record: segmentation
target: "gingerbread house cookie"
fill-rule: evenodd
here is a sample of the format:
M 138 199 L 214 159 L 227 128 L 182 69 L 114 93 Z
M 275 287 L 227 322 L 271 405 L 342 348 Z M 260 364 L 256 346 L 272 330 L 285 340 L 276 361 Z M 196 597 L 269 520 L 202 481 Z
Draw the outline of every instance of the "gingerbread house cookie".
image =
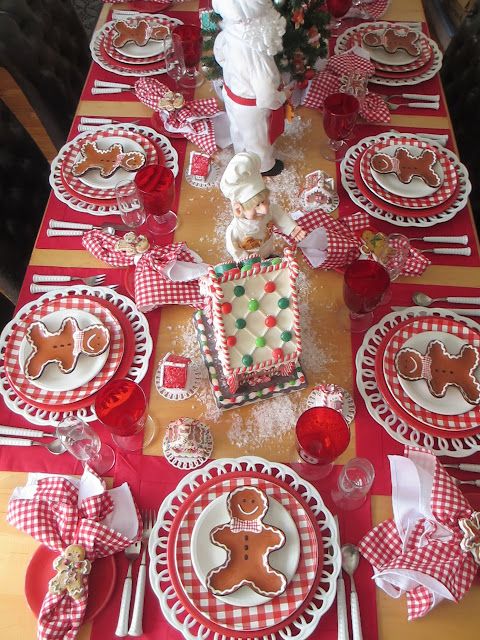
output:
M 190 152 L 189 169 L 189 173 L 191 177 L 201 182 L 205 182 L 209 174 L 210 170 L 210 158 L 208 155 L 194 151 Z

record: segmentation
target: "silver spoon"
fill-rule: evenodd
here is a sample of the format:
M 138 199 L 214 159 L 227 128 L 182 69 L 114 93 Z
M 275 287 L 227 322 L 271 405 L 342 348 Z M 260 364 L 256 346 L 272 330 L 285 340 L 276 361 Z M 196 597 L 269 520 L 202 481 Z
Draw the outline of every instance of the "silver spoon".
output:
M 480 297 L 442 297 L 433 299 L 425 293 L 419 292 L 415 292 L 412 297 L 413 302 L 418 305 L 427 307 L 431 305 L 432 303 L 441 301 L 442 302 L 465 304 L 480 305 Z
M 352 624 L 353 640 L 362 640 L 362 635 L 360 611 L 359 607 L 358 598 L 353 575 L 357 568 L 359 563 L 360 556 L 358 548 L 352 544 L 346 544 L 341 547 L 342 555 L 342 569 L 349 575 L 351 583 L 350 603 Z
M 31 439 L 16 437 L 0 437 L 0 445 L 7 446 L 41 446 L 46 448 L 51 454 L 58 455 L 64 453 L 66 449 L 65 445 L 58 438 L 48 443 L 40 442 Z

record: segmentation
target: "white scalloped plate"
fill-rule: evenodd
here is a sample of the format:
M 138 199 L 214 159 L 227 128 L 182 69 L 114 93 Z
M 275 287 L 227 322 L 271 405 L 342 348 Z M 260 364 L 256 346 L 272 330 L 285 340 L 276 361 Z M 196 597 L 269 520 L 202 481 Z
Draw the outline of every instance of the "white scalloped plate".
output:
M 149 574 L 151 585 L 159 601 L 163 614 L 168 622 L 182 634 L 186 640 L 233 640 L 237 637 L 233 630 L 231 636 L 215 633 L 195 619 L 178 600 L 169 576 L 167 565 L 167 555 L 168 535 L 175 516 L 184 500 L 196 489 L 207 480 L 227 473 L 244 471 L 259 472 L 282 480 L 288 484 L 306 500 L 318 522 L 322 534 L 324 549 L 322 576 L 313 598 L 301 615 L 295 620 L 275 633 L 268 633 L 268 629 L 255 635 L 252 631 L 252 637 L 268 640 L 278 640 L 293 637 L 297 640 L 304 640 L 314 632 L 322 617 L 332 605 L 336 594 L 336 580 L 341 567 L 341 556 L 338 542 L 337 529 L 333 518 L 316 489 L 286 465 L 268 461 L 258 457 L 248 456 L 234 459 L 221 459 L 212 462 L 208 465 L 187 475 L 172 492 L 164 500 L 160 508 L 155 526 L 152 531 L 149 542 L 150 567 Z
M 369 79 L 370 83 L 392 86 L 398 86 L 413 85 L 421 83 L 433 77 L 440 71 L 442 64 L 443 56 L 436 43 L 425 36 L 432 49 L 432 54 L 433 60 L 431 66 L 426 70 L 418 69 L 418 75 L 411 77 L 403 77 L 401 72 L 398 73 L 398 77 L 392 78 L 373 76 Z M 349 38 L 353 35 L 362 31 L 365 27 L 365 23 L 363 23 L 345 30 L 342 34 L 338 36 L 335 46 L 334 53 L 337 54 L 345 53 L 347 49 L 347 45 Z M 399 26 L 403 23 L 393 23 L 382 21 L 370 24 L 378 25 L 378 28 L 386 28 L 390 26 Z
M 67 153 L 78 141 L 91 136 L 91 132 L 85 132 L 78 135 L 63 146 L 52 162 L 49 182 L 57 198 L 74 210 L 98 216 L 103 216 L 115 214 L 119 214 L 117 203 L 107 204 L 99 200 L 95 202 L 90 202 L 84 199 L 81 194 L 72 193 L 65 188 L 62 178 L 62 164 Z M 159 148 L 165 159 L 165 166 L 171 169 L 176 177 L 178 173 L 178 155 L 168 139 L 151 128 L 141 125 L 126 123 L 112 125 L 108 124 L 98 127 L 98 131 L 107 131 L 113 127 L 117 129 L 124 129 L 138 133 L 146 137 Z
M 384 400 L 377 386 L 375 371 L 375 359 L 379 345 L 386 334 L 400 323 L 409 318 L 421 316 L 434 316 L 452 318 L 480 332 L 480 325 L 468 318 L 458 316 L 452 311 L 448 309 L 417 307 L 411 307 L 404 310 L 388 314 L 378 323 L 369 329 L 356 355 L 356 381 L 358 389 L 365 402 L 368 412 L 387 432 L 395 440 L 406 446 L 423 447 L 429 450 L 436 455 L 460 458 L 467 457 L 480 450 L 480 434 L 448 439 L 421 432 L 396 416 Z
M 459 186 L 458 196 L 443 212 L 429 215 L 427 210 L 425 217 L 411 217 L 407 215 L 401 215 L 380 207 L 370 201 L 357 187 L 354 172 L 355 165 L 359 157 L 374 144 L 400 136 L 395 132 L 386 132 L 375 136 L 371 136 L 364 138 L 347 150 L 340 167 L 342 184 L 352 200 L 354 202 L 372 216 L 398 226 L 411 227 L 427 227 L 448 221 L 466 206 L 471 189 L 467 168 L 462 164 L 454 153 L 433 141 L 428 140 L 428 144 L 439 149 L 446 156 L 456 169 Z
M 130 320 L 135 336 L 135 351 L 130 369 L 127 375 L 136 382 L 140 382 L 146 374 L 153 347 L 153 342 L 150 335 L 148 322 L 146 318 L 137 308 L 133 301 L 109 288 L 103 287 L 90 287 L 83 285 L 76 285 L 49 292 L 23 306 L 6 326 L 0 335 L 0 394 L 8 408 L 20 415 L 33 424 L 44 426 L 55 426 L 68 415 L 73 413 L 86 422 L 96 420 L 93 403 L 89 406 L 81 408 L 74 412 L 50 411 L 34 407 L 20 398 L 12 388 L 4 371 L 4 354 L 7 341 L 13 327 L 23 320 L 35 309 L 42 305 L 45 301 L 70 295 L 94 296 L 108 301 L 116 306 Z

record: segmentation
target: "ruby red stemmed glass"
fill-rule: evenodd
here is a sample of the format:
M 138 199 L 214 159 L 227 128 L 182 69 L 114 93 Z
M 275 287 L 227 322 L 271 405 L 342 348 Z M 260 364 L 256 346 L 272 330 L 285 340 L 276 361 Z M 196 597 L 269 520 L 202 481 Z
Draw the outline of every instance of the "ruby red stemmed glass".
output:
M 141 195 L 145 211 L 147 215 L 146 228 L 149 233 L 155 237 L 169 234 L 177 227 L 178 219 L 175 213 L 171 210 L 175 197 L 175 176 L 169 167 L 154 165 L 150 165 L 139 170 L 135 176 L 135 183 Z
M 350 137 L 356 122 L 361 104 L 355 96 L 345 93 L 340 92 L 328 95 L 324 100 L 323 113 L 323 123 L 325 132 L 329 139 L 327 145 L 322 148 L 322 154 L 327 160 L 334 161 L 340 161 L 343 157 L 348 147 L 345 141 Z
M 390 276 L 384 266 L 374 260 L 366 259 L 357 259 L 347 266 L 344 274 L 343 293 L 344 301 L 350 312 L 350 328 L 352 332 L 363 332 L 371 326 L 373 319 L 373 310 L 383 302 L 390 285 Z
M 297 450 L 301 460 L 299 472 L 303 477 L 309 480 L 318 480 L 327 476 L 332 470 L 334 461 L 347 449 L 350 439 L 350 429 L 341 412 L 329 407 L 322 406 L 310 408 L 300 415 L 296 424 L 296 436 Z
M 192 88 L 200 86 L 204 82 L 204 78 L 197 69 L 201 57 L 202 51 L 203 40 L 200 27 L 196 25 L 191 25 L 183 24 L 175 27 L 173 33 L 179 36 L 182 44 L 184 59 L 187 70 L 185 75 L 179 80 L 179 84 L 187 88 Z
M 332 21 L 329 26 L 330 30 L 338 29 L 341 25 L 341 20 L 348 12 L 352 5 L 352 0 L 326 0 L 327 9 L 329 13 L 332 17 Z

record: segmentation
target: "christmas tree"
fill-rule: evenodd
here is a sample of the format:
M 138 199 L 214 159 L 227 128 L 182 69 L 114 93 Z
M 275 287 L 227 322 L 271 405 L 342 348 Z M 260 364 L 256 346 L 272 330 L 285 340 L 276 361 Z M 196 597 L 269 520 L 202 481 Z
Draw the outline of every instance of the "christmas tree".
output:
M 286 20 L 286 31 L 283 37 L 283 51 L 274 58 L 281 73 L 287 72 L 302 88 L 314 76 L 314 66 L 318 58 L 326 57 L 327 51 L 326 40 L 329 34 L 327 27 L 330 17 L 323 7 L 325 0 L 272 0 L 274 6 Z M 212 80 L 221 77 L 222 73 L 221 67 L 217 64 L 213 56 L 213 45 L 220 26 L 221 16 L 210 10 L 201 12 L 201 24 L 204 41 L 203 47 L 204 53 L 201 60 L 202 70 L 208 80 Z

